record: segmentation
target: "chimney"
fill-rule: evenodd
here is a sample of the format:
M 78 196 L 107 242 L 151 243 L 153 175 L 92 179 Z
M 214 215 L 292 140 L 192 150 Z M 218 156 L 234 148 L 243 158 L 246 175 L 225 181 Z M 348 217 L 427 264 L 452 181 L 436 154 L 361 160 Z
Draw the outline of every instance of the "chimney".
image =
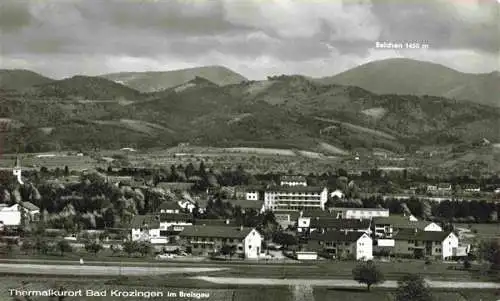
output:
M 300 217 L 304 216 L 303 215 L 303 210 L 301 210 L 299 214 L 300 214 Z
M 418 231 L 417 227 L 416 229 L 415 227 L 414 232 L 417 233 Z
M 230 222 L 230 220 L 228 219 L 226 219 L 225 223 L 227 226 Z
M 240 231 L 243 231 L 243 225 L 240 225 Z

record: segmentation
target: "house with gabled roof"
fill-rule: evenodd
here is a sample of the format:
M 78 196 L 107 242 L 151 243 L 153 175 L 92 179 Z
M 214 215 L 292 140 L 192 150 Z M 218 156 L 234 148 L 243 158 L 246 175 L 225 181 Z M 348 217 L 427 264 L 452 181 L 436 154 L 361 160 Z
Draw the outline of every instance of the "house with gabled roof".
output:
M 158 214 L 140 215 L 133 216 L 130 227 L 131 229 L 132 240 L 137 240 L 155 242 L 166 242 L 170 240 L 175 240 L 175 236 L 179 234 L 185 227 L 193 224 L 191 216 L 187 214 L 177 213 L 162 213 Z
M 338 218 L 349 219 L 370 219 L 378 217 L 389 217 L 389 209 L 383 208 L 352 208 L 336 207 L 332 207 L 328 209 L 331 214 Z
M 366 233 L 370 234 L 370 220 L 354 219 L 341 219 L 325 217 L 318 217 L 312 218 L 306 217 L 302 217 L 298 219 L 297 230 L 300 233 L 308 234 L 316 231 L 320 232 L 337 231 L 354 231 Z
M 254 210 L 258 212 L 263 212 L 264 210 L 264 201 L 256 200 L 246 200 L 236 199 L 232 199 L 230 200 L 223 200 L 224 203 L 228 203 L 229 204 L 234 208 L 238 207 L 244 212 L 248 210 Z
M 286 175 L 280 177 L 280 186 L 307 186 L 307 181 L 305 176 L 299 175 Z
M 182 208 L 178 203 L 179 202 L 171 201 L 163 201 L 158 208 L 159 212 L 161 213 L 178 214 L 181 212 Z
M 459 246 L 459 238 L 455 233 L 446 231 L 426 231 L 407 229 L 398 232 L 394 237 L 395 244 L 394 251 L 395 255 L 415 257 L 416 258 L 431 257 L 440 258 L 444 260 L 452 258 L 456 253 Z
M 262 238 L 260 233 L 254 228 L 223 226 L 200 226 L 196 225 L 187 227 L 180 233 L 181 241 L 183 245 L 189 253 L 200 255 L 218 254 L 224 245 L 233 246 L 235 249 L 237 254 L 245 258 L 252 259 L 258 259 L 261 252 Z
M 29 223 L 33 221 L 38 221 L 40 213 L 40 208 L 30 202 L 20 202 L 22 203 L 15 204 L 11 206 L 5 206 L 0 209 L 0 222 L 3 226 L 12 227 L 17 227 L 21 226 L 24 214 L 26 223 Z
M 401 230 L 410 229 L 414 230 L 415 229 L 423 231 L 435 231 L 439 232 L 443 230 L 441 226 L 431 221 L 419 220 L 412 215 L 405 216 L 403 215 L 392 215 L 388 217 L 373 218 L 372 225 L 373 231 L 376 237 L 383 238 L 392 238 L 394 234 Z
M 132 218 L 130 225 L 131 231 L 131 239 L 135 241 L 151 241 L 151 239 L 155 239 L 160 238 L 160 217 L 157 215 L 137 215 Z
M 363 232 L 349 231 L 329 231 L 324 233 L 316 232 L 312 232 L 307 244 L 307 249 L 311 251 L 315 251 L 319 253 L 326 254 L 335 258 L 346 258 L 351 257 L 357 260 L 369 260 L 373 259 L 372 244 L 372 240 L 369 234 Z

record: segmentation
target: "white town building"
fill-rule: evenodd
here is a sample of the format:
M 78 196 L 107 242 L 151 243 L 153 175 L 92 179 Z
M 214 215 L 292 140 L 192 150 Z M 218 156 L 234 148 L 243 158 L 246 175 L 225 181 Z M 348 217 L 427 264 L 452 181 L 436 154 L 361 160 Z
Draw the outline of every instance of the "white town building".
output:
M 326 188 L 316 187 L 311 187 L 296 185 L 298 186 L 280 186 L 268 188 L 264 194 L 264 210 L 279 211 L 283 211 L 309 209 L 318 209 L 325 210 L 325 205 L 328 199 L 328 191 Z
M 38 220 L 40 212 L 39 208 L 33 204 L 29 202 L 21 202 L 23 203 L 13 205 L 8 207 L 4 207 L 0 209 L 0 223 L 4 226 L 8 226 L 17 227 L 21 225 L 23 211 L 26 218 L 27 223 Z

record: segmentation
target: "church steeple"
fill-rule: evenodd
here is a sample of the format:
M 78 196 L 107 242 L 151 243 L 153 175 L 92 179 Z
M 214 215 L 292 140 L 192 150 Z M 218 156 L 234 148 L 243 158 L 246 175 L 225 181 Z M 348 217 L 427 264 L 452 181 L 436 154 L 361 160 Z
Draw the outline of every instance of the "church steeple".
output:
M 14 167 L 16 168 L 20 168 L 21 167 L 20 164 L 19 156 L 16 155 L 15 163 Z

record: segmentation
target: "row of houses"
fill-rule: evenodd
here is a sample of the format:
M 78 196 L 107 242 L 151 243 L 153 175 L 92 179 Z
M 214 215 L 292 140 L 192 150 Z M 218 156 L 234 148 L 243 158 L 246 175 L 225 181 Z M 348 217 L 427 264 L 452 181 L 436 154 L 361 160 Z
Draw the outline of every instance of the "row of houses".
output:
M 305 251 L 337 258 L 349 257 L 358 260 L 368 260 L 379 254 L 413 257 L 434 257 L 446 259 L 468 255 L 469 247 L 460 245 L 458 237 L 455 233 L 443 230 L 441 226 L 433 222 L 418 220 L 414 216 L 390 215 L 387 209 L 379 208 L 331 208 L 331 211 L 313 210 L 295 212 L 287 211 L 289 224 L 294 227 Z M 158 244 L 177 244 L 192 254 L 205 255 L 216 253 L 225 245 L 233 246 L 244 258 L 257 258 L 266 250 L 262 249 L 262 236 L 254 228 L 243 228 L 229 220 L 194 220 L 191 215 L 182 213 L 180 207 L 171 202 L 166 202 L 160 206 L 160 212 L 156 214 L 135 216 L 132 222 L 132 240 L 146 240 Z

